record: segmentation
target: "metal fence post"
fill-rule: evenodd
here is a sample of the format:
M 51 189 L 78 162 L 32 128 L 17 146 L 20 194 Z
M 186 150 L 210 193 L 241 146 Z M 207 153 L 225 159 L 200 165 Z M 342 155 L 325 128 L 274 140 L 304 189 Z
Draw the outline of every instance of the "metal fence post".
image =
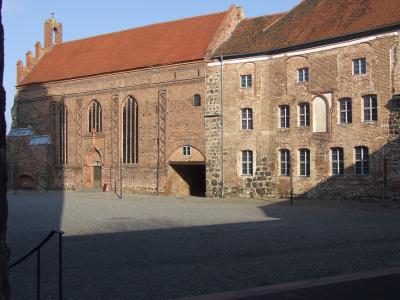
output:
M 62 235 L 65 233 L 63 232 L 59 232 L 59 300 L 62 300 L 62 263 L 63 265 L 62 260 L 63 255 L 62 250 Z
M 39 300 L 40 300 L 40 292 L 41 294 L 40 287 L 41 274 L 40 265 L 40 256 L 41 252 L 40 249 L 38 249 L 37 254 L 37 292 L 36 299 Z

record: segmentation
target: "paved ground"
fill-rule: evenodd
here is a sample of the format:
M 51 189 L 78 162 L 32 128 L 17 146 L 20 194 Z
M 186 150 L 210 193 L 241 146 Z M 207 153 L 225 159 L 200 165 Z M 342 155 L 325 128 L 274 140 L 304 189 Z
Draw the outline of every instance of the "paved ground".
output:
M 10 194 L 9 244 L 12 248 L 14 259 L 31 249 L 52 229 L 60 228 L 66 232 L 64 240 L 64 275 L 65 299 L 164 299 L 241 289 L 383 268 L 400 267 L 400 210 L 397 206 L 385 207 L 355 203 L 345 204 L 331 201 L 323 205 L 313 202 L 297 202 L 293 208 L 283 203 L 278 204 L 246 200 L 218 201 L 193 198 L 130 196 L 122 200 L 109 193 L 20 193 L 15 196 Z M 55 299 L 57 278 L 56 239 L 43 250 L 43 299 Z M 12 270 L 14 299 L 34 299 L 34 258 L 32 261 Z

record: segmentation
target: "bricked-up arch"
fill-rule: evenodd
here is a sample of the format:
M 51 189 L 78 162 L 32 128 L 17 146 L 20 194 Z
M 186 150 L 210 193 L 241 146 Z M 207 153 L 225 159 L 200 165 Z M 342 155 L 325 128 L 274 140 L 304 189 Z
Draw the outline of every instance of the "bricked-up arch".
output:
M 123 163 L 138 163 L 138 105 L 136 100 L 130 95 L 126 100 L 123 106 L 122 113 L 122 149 Z
M 327 103 L 325 99 L 321 97 L 317 97 L 313 100 L 312 104 L 313 120 L 313 131 L 316 132 L 327 132 L 328 128 L 328 107 Z
M 59 108 L 59 163 L 62 164 L 68 164 L 68 112 L 67 108 L 63 103 Z
M 101 106 L 99 102 L 95 100 L 94 100 L 90 103 L 88 111 L 88 128 L 89 132 L 102 132 L 102 110 Z

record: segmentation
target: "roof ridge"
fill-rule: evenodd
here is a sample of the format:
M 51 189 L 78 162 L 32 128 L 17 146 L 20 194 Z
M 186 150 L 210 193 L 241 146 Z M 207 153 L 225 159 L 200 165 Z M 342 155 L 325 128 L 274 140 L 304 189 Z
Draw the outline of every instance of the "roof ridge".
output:
M 178 19 L 174 20 L 155 23 L 144 25 L 138 27 L 130 28 L 112 32 L 99 34 L 87 37 L 77 39 L 64 42 L 60 44 L 55 45 L 55 47 L 63 45 L 81 41 L 104 36 L 112 35 L 124 32 L 136 30 L 146 28 L 163 25 L 164 24 L 171 24 L 184 21 L 200 18 L 208 17 L 221 14 L 227 13 L 229 11 L 219 11 L 221 12 L 216 12 L 214 13 L 195 16 Z
M 295 10 L 302 5 L 307 1 L 309 0 L 301 0 L 298 4 L 293 7 L 288 11 L 281 17 L 279 18 L 274 22 L 265 28 L 263 29 L 263 33 L 264 32 L 270 28 L 281 20 L 286 16 L 293 12 Z
M 262 15 L 254 17 L 246 18 L 243 20 L 253 20 L 261 18 L 271 17 L 279 15 L 284 15 L 288 12 L 282 11 L 284 12 L 279 12 L 271 14 L 266 15 Z

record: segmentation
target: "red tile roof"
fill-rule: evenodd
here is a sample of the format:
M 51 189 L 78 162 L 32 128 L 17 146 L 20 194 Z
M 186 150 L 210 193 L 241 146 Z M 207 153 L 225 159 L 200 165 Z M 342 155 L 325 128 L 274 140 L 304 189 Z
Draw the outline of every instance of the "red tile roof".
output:
M 196 17 L 142 27 L 68 42 L 57 45 L 47 53 L 19 85 L 23 85 L 83 77 L 87 76 L 117 72 L 155 66 L 194 61 L 204 59 L 207 48 L 227 13 L 223 12 L 209 15 Z
M 227 55 L 248 54 L 262 52 L 266 52 L 339 37 L 386 27 L 393 25 L 400 24 L 400 0 L 304 0 L 272 25 L 267 28 L 260 29 L 258 23 L 257 19 L 250 20 L 250 24 L 246 25 L 249 29 L 242 34 L 233 34 L 231 39 L 224 43 L 216 53 L 216 55 L 222 54 Z M 236 31 L 241 30 L 239 25 Z

